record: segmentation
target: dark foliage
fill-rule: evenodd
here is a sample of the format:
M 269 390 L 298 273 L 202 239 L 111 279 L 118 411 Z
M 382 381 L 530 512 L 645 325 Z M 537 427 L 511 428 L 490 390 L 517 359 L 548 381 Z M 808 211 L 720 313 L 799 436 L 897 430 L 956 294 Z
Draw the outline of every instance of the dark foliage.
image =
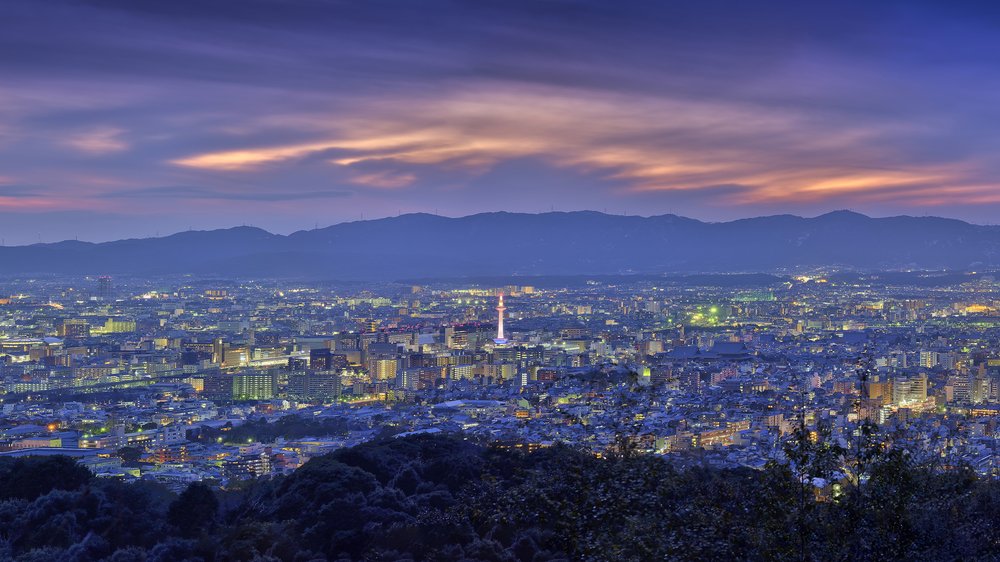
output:
M 0 463 L 0 560 L 163 561 L 460 560 L 522 561 L 567 560 L 988 560 L 1000 558 L 998 483 L 978 479 L 969 471 L 933 472 L 912 466 L 902 450 L 877 450 L 852 466 L 865 474 L 863 487 L 847 484 L 835 494 L 816 496 L 801 478 L 825 478 L 835 471 L 833 456 L 852 454 L 819 441 L 803 441 L 789 448 L 791 465 L 770 465 L 764 470 L 677 469 L 658 457 L 624 454 L 605 460 L 561 445 L 530 454 L 478 447 L 452 437 L 420 436 L 366 444 L 314 459 L 288 477 L 257 481 L 244 488 L 222 494 L 197 483 L 175 496 L 154 483 L 127 484 L 91 479 L 66 458 L 25 459 Z
M 15 498 L 32 500 L 53 490 L 75 490 L 89 481 L 92 475 L 88 470 L 80 466 L 72 458 L 61 456 L 43 457 L 5 458 L 0 459 L 0 499 L 8 499 Z
M 193 483 L 187 487 L 169 507 L 167 514 L 167 521 L 177 529 L 183 537 L 193 537 L 214 530 L 215 522 L 219 508 L 219 501 L 212 490 L 207 486 L 201 483 Z

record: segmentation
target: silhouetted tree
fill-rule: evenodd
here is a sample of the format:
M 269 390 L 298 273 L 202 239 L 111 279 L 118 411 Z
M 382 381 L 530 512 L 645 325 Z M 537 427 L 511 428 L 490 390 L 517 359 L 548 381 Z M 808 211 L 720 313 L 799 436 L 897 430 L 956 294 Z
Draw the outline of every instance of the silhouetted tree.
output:
M 836 442 L 822 422 L 812 431 L 800 431 L 787 446 L 788 464 L 772 463 L 763 469 L 678 468 L 663 458 L 638 454 L 603 458 L 562 445 L 530 453 L 482 447 L 449 436 L 420 436 L 369 443 L 313 459 L 291 475 L 253 481 L 242 489 L 217 492 L 202 484 L 193 484 L 176 497 L 159 484 L 86 479 L 63 490 L 35 471 L 41 467 L 66 471 L 72 464 L 44 459 L 0 459 L 5 496 L 0 499 L 0 560 L 47 560 L 129 562 L 278 560 L 288 562 L 321 560 L 508 561 L 579 560 L 992 560 L 1000 558 L 1000 485 L 965 468 L 949 471 L 920 467 L 902 450 L 879 438 L 859 449 Z M 816 496 L 813 478 L 824 478 L 844 486 L 842 494 Z M 34 489 L 24 497 L 10 495 L 9 478 Z
M 11 459 L 7 458 L 0 459 L 0 499 L 14 498 L 33 499 L 54 490 L 75 490 L 88 483 L 92 477 L 91 472 L 78 464 L 71 457 L 61 456 L 27 457 Z
M 209 487 L 199 481 L 189 485 L 170 506 L 167 515 L 167 519 L 169 523 L 179 529 L 181 536 L 189 538 L 194 537 L 201 533 L 211 531 L 214 526 L 219 506 L 219 502 L 214 493 Z

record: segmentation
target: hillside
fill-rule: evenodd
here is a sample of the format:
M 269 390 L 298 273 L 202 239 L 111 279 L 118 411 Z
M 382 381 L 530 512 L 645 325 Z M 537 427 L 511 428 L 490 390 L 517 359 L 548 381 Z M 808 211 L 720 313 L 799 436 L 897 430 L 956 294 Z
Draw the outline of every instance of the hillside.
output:
M 177 496 L 148 480 L 129 484 L 94 478 L 66 457 L 0 458 L 0 517 L 4 521 L 0 555 L 4 560 L 145 561 L 201 560 L 208 562 L 238 561 L 381 560 L 538 562 L 552 560 L 995 560 L 1000 551 L 996 527 L 999 485 L 962 470 L 939 474 L 910 465 L 904 453 L 881 451 L 869 464 L 863 491 L 846 483 L 841 494 L 817 502 L 786 466 L 775 464 L 762 469 L 677 468 L 659 456 L 623 455 L 603 459 L 559 445 L 530 454 L 477 446 L 456 437 L 420 436 L 369 443 L 315 458 L 290 475 L 250 482 L 219 492 L 197 482 Z
M 179 233 L 168 237 L 124 240 L 97 244 L 73 241 L 0 248 L 2 272 L 9 275 L 46 274 L 160 274 L 183 273 L 249 276 L 363 279 L 501 275 L 567 275 L 641 273 L 764 272 L 822 265 L 861 270 L 929 269 L 987 269 L 1000 266 L 1000 227 L 975 225 L 956 220 L 928 217 L 872 218 L 845 210 L 810 218 L 782 215 L 713 223 L 671 215 L 646 217 L 610 215 L 589 211 L 542 214 L 488 213 L 456 218 L 420 214 L 345 223 L 283 236 L 250 227 Z

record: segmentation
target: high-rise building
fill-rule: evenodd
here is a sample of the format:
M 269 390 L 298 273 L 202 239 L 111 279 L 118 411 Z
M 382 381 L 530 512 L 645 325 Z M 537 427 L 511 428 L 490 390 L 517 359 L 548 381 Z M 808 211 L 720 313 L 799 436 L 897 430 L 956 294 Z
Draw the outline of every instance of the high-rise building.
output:
M 378 381 L 394 379 L 397 375 L 399 364 L 398 360 L 394 358 L 390 359 L 378 359 L 374 361 L 374 368 L 371 374 L 374 381 Z
M 364 364 L 373 380 L 378 380 L 395 379 L 397 373 L 397 369 L 400 364 L 399 358 L 400 354 L 399 347 L 395 344 L 382 342 L 369 344 L 365 353 L 365 360 Z
M 201 394 L 205 399 L 214 401 L 227 402 L 232 400 L 233 380 L 233 376 L 221 373 L 215 373 L 203 377 Z
M 971 385 L 971 402 L 974 404 L 981 404 L 989 400 L 991 387 L 991 382 L 986 373 L 985 369 L 979 369 L 972 378 Z
M 99 276 L 98 281 L 97 296 L 103 299 L 110 299 L 113 295 L 113 291 L 112 278 L 109 276 Z
M 339 371 L 311 371 L 293 373 L 289 375 L 288 384 L 288 394 L 294 398 L 316 402 L 333 402 L 339 399 L 341 392 L 341 376 Z
M 897 378 L 893 381 L 892 390 L 893 403 L 899 405 L 923 401 L 927 399 L 927 376 L 923 374 L 907 377 L 901 377 Z
M 225 353 L 226 347 L 223 338 L 214 338 L 212 346 L 212 362 L 218 364 L 224 363 L 225 358 Z
M 240 373 L 233 376 L 232 383 L 232 398 L 237 401 L 258 400 L 267 400 L 275 397 L 277 390 L 277 378 L 275 373 L 266 372 L 252 372 L 250 373 Z
M 893 395 L 893 381 L 890 379 L 886 379 L 878 375 L 873 375 L 863 382 L 860 391 L 863 399 L 874 402 L 880 405 L 888 404 Z M 851 386 L 855 383 L 851 380 Z
M 310 350 L 310 354 L 309 365 L 312 370 L 320 371 L 331 370 L 332 354 L 331 349 L 323 347 L 325 348 L 314 348 Z

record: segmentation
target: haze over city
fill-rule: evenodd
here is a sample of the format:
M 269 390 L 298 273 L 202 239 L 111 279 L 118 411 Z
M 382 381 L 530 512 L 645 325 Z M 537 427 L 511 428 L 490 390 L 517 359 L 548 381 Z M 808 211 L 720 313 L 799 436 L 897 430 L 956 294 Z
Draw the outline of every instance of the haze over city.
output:
M 487 211 L 591 210 L 644 215 L 672 213 L 710 221 L 783 213 L 811 216 L 846 208 L 874 215 L 938 215 L 991 224 L 998 210 L 997 60 L 1000 55 L 995 6 L 989 3 L 901 2 L 769 3 L 695 2 L 344 2 L 251 0 L 215 2 L 5 1 L 0 68 L 0 235 L 8 245 L 68 239 L 98 241 L 251 224 L 279 233 L 413 211 L 458 216 Z

